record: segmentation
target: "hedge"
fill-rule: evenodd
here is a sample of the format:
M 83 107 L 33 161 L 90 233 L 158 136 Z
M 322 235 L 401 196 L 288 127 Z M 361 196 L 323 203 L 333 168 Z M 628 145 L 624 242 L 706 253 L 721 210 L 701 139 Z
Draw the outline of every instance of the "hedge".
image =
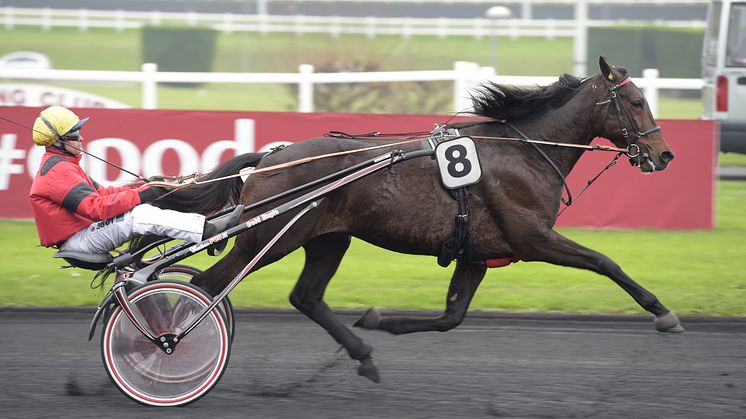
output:
M 640 77 L 644 68 L 657 68 L 660 72 L 660 77 L 673 78 L 696 78 L 701 77 L 701 57 L 704 32 L 700 30 L 669 28 L 635 27 L 615 27 L 613 28 L 589 28 L 588 35 L 587 74 L 595 74 L 599 72 L 598 65 L 598 57 L 604 55 L 610 63 L 626 68 L 633 77 Z
M 208 28 L 158 27 L 147 26 L 141 29 L 141 47 L 143 63 L 157 63 L 159 71 L 200 72 L 208 72 L 212 70 L 216 46 L 216 31 Z

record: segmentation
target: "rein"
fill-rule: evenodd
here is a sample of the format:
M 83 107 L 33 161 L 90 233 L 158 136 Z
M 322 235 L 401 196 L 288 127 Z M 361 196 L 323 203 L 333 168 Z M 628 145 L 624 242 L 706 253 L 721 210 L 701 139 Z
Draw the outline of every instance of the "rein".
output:
M 573 203 L 573 199 L 572 194 L 568 185 L 565 177 L 555 163 L 536 143 L 530 142 L 529 144 L 549 163 L 556 173 L 560 179 L 564 188 L 567 193 L 568 197 L 566 201 L 561 195 L 560 199 L 563 204 L 568 207 Z M 529 140 L 525 133 L 524 133 L 512 124 L 506 122 L 504 123 L 512 129 L 528 142 Z
M 201 185 L 253 174 L 272 171 L 294 166 L 326 158 L 351 154 L 405 144 L 422 141 L 422 138 L 410 138 L 410 139 L 393 143 L 357 149 L 306 157 L 288 162 L 266 167 L 259 169 L 252 167 L 241 169 L 238 173 L 217 178 L 200 181 L 198 173 L 180 178 L 190 180 L 185 183 L 173 183 L 157 181 L 148 183 L 149 186 L 164 187 L 173 189 L 172 190 L 156 199 L 160 199 L 177 190 L 193 185 Z
M 201 185 L 253 174 L 272 171 L 291 167 L 326 158 L 352 154 L 421 141 L 446 135 L 445 126 L 440 126 L 436 124 L 436 128 L 429 132 L 421 131 L 383 134 L 376 132 L 354 135 L 336 131 L 332 131 L 327 134 L 332 137 L 354 139 L 377 139 L 383 137 L 403 137 L 408 139 L 399 142 L 307 157 L 258 169 L 251 167 L 243 169 L 235 174 L 207 180 L 199 181 L 199 173 L 176 178 L 180 180 L 190 180 L 186 183 L 148 182 L 149 186 L 163 187 L 173 189 L 156 199 L 164 198 L 174 192 L 192 185 Z M 503 121 L 521 137 L 469 136 L 475 139 L 520 142 L 531 144 L 552 167 L 559 177 L 568 196 L 566 201 L 564 197 L 560 198 L 565 207 L 558 215 L 573 203 L 574 199 L 564 176 L 550 157 L 536 145 L 548 145 L 558 147 L 574 148 L 591 151 L 597 150 L 618 152 L 613 160 L 592 179 L 588 181 L 586 186 L 577 196 L 579 197 L 600 175 L 613 166 L 623 153 L 632 158 L 639 156 L 640 152 L 639 147 L 632 143 L 637 152 L 633 154 L 629 147 L 621 148 L 612 146 L 575 144 L 529 139 L 525 134 L 512 124 Z

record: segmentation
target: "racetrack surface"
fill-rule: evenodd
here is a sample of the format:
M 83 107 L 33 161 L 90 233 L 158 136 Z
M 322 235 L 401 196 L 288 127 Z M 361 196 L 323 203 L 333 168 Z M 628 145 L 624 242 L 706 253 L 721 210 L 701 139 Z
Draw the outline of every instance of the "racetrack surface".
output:
M 586 418 L 741 418 L 746 417 L 746 319 L 683 319 L 687 332 L 679 335 L 655 333 L 649 316 L 597 316 L 478 314 L 468 317 L 462 326 L 446 333 L 428 333 L 394 336 L 381 332 L 357 330 L 375 348 L 374 355 L 384 381 L 378 385 L 356 375 L 357 362 L 351 361 L 322 329 L 298 313 L 243 311 L 237 314 L 236 335 L 227 372 L 212 392 L 187 407 L 154 409 L 136 404 L 121 394 L 110 382 L 101 363 L 98 334 L 91 343 L 86 340 L 92 310 L 57 311 L 1 309 L 0 318 L 0 416 L 7 418 L 89 417 L 272 418 L 511 418 Z M 349 325 L 356 317 L 345 313 L 339 317 Z

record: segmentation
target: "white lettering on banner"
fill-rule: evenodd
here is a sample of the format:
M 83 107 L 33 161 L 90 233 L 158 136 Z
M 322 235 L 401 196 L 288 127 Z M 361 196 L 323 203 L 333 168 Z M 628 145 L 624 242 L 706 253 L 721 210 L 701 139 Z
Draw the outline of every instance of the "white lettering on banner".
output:
M 0 105 L 9 106 L 23 106 L 27 101 L 26 92 L 19 88 L 4 88 L 0 87 Z
M 173 150 L 177 153 L 179 161 L 179 169 L 178 174 L 190 174 L 196 172 L 199 166 L 198 162 L 199 157 L 195 149 L 189 144 L 181 140 L 171 139 L 156 141 L 146 149 L 143 156 L 144 165 L 143 166 L 143 175 L 146 177 L 164 174 L 162 167 L 163 154 L 169 149 Z
M 26 161 L 26 169 L 29 176 L 33 178 L 38 170 L 43 156 L 46 150 L 45 147 L 39 146 L 35 146 L 28 150 L 28 155 Z
M 0 106 L 28 106 L 32 107 L 41 106 L 59 105 L 70 107 L 109 108 L 117 109 L 130 108 L 126 104 L 104 97 L 80 91 L 53 86 L 27 84 L 5 83 L 0 85 Z
M 26 154 L 25 150 L 16 148 L 15 146 L 17 137 L 15 134 L 3 134 L 0 138 L 0 190 L 7 190 L 9 187 L 11 174 L 23 174 L 23 163 L 15 163 L 14 160 L 19 160 L 24 158 Z
M 226 151 L 236 154 L 255 152 L 255 121 L 251 119 L 238 119 L 234 121 L 235 140 L 218 140 L 209 144 L 200 156 L 193 146 L 183 140 L 175 139 L 164 139 L 153 142 L 143 151 L 133 142 L 124 138 L 107 137 L 85 142 L 85 150 L 93 155 L 118 162 L 121 167 L 133 173 L 141 173 L 145 176 L 163 175 L 164 156 L 170 150 L 174 151 L 178 159 L 177 174 L 188 174 L 198 171 L 205 173 L 217 166 Z M 24 169 L 23 160 L 25 156 L 25 170 L 31 178 L 35 176 L 44 153 L 44 147 L 34 146 L 28 149 L 16 148 L 16 134 L 2 134 L 2 143 L 0 147 L 0 190 L 9 189 L 12 174 L 22 174 Z M 107 164 L 84 154 L 80 164 L 92 178 L 102 185 L 107 186 L 133 182 L 132 176 L 124 172 L 117 172 L 115 179 L 108 179 L 107 173 L 112 173 Z M 262 152 L 278 146 L 292 144 L 286 141 L 268 143 L 258 151 Z
M 208 146 L 203 153 L 200 167 L 200 171 L 204 173 L 209 171 L 219 164 L 222 154 L 229 149 L 233 149 L 236 155 L 255 151 L 255 121 L 251 119 L 237 119 L 234 124 L 235 136 L 235 141 L 223 140 L 217 141 Z

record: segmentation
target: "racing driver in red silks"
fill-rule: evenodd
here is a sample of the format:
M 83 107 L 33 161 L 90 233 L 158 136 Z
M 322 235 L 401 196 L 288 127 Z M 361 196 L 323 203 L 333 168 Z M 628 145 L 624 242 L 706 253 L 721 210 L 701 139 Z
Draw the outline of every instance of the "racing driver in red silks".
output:
M 99 254 L 109 252 L 138 235 L 151 234 L 194 242 L 199 242 L 237 224 L 240 214 L 237 210 L 227 216 L 206 222 L 204 215 L 161 209 L 147 203 L 160 196 L 164 190 L 151 187 L 142 182 L 119 186 L 103 187 L 90 178 L 79 165 L 83 139 L 81 128 L 90 118 L 79 119 L 77 115 L 65 107 L 51 106 L 40 113 L 33 126 L 33 139 L 36 144 L 47 148 L 30 190 L 31 205 L 41 245 L 48 247 L 54 246 L 61 250 Z

